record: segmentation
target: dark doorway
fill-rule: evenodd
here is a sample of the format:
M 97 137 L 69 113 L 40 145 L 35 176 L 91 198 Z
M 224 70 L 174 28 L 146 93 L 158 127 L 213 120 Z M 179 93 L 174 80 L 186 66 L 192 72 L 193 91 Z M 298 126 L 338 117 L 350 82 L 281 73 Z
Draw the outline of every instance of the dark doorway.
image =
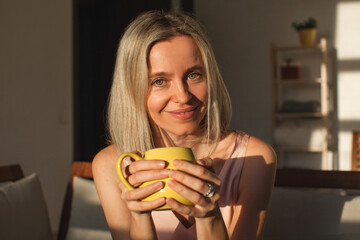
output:
M 142 12 L 155 9 L 169 10 L 171 6 L 170 0 L 74 0 L 74 16 L 73 20 L 74 28 L 74 137 L 75 161 L 91 161 L 97 152 L 107 145 L 106 129 L 105 125 L 106 121 L 106 105 L 109 91 L 111 85 L 116 53 L 118 43 L 124 29 L 132 19 Z M 192 0 L 180 1 L 183 11 L 192 12 L 193 8 Z

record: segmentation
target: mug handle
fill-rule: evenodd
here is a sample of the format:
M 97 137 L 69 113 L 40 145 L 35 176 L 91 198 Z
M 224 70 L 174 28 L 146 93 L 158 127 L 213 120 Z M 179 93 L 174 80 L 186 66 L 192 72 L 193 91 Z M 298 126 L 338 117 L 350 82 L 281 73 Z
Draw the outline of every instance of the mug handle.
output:
M 139 160 L 143 158 L 137 154 L 129 152 L 128 152 L 120 155 L 117 161 L 116 165 L 116 169 L 118 176 L 121 181 L 125 186 L 128 190 L 133 190 L 134 188 L 126 179 L 124 175 L 123 174 L 121 166 L 122 166 L 122 162 L 124 159 L 124 158 L 129 156 L 130 157 L 134 159 L 135 160 Z

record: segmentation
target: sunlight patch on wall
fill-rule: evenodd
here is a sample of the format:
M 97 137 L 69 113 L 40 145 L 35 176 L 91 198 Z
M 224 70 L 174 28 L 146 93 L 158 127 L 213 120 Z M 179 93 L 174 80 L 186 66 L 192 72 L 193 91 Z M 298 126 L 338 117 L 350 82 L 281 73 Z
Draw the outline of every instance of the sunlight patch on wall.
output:
M 360 86 L 360 70 L 356 71 L 343 72 L 339 71 L 338 78 L 338 115 L 340 127 L 338 136 L 339 140 L 338 146 L 339 152 L 339 170 L 351 170 L 351 154 L 352 133 L 351 129 L 359 130 L 360 120 L 360 96 L 359 92 Z M 351 124 L 346 129 L 342 129 L 341 125 L 342 126 L 345 121 Z
M 352 133 L 348 131 L 340 131 L 338 136 L 339 146 L 338 144 L 339 150 L 339 155 L 340 159 L 339 164 L 339 170 L 343 170 L 347 171 L 351 169 L 351 151 L 352 137 Z
M 336 30 L 336 35 L 335 39 L 338 50 L 338 56 L 339 60 L 343 60 L 360 59 L 360 12 L 360 1 L 353 1 L 349 2 L 342 2 L 338 3 L 337 9 Z
M 343 72 L 339 72 L 338 77 L 338 108 L 339 120 L 356 120 L 360 121 L 360 92 L 359 94 L 360 88 L 360 68 L 359 71 Z M 359 44 L 360 46 L 360 41 Z
M 339 140 L 338 144 L 339 156 L 339 170 L 351 170 L 351 154 L 352 130 L 359 130 L 360 122 L 360 93 L 359 95 L 360 84 L 360 57 L 360 1 L 341 1 L 337 4 L 335 42 L 338 58 L 338 76 L 337 80 L 338 104 L 339 134 L 338 136 Z

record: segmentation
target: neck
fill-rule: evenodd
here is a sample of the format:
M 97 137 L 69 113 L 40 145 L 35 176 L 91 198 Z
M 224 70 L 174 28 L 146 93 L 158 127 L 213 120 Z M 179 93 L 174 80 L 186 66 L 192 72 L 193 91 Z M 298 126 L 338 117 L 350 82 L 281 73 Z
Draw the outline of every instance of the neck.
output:
M 193 149 L 194 153 L 199 157 L 200 156 L 205 156 L 208 151 L 209 146 L 204 136 L 203 132 L 199 131 L 198 133 L 186 135 L 182 135 L 180 136 L 166 132 L 163 130 L 156 127 L 157 128 L 153 128 L 153 136 L 155 147 L 168 147 L 172 146 L 187 147 Z
M 181 136 L 169 133 L 161 129 L 158 129 L 158 131 L 153 131 L 153 135 L 156 147 L 163 147 L 176 146 L 187 147 L 191 147 L 195 144 L 200 144 L 198 143 L 203 142 L 203 139 L 202 134 L 195 134 L 181 135 Z

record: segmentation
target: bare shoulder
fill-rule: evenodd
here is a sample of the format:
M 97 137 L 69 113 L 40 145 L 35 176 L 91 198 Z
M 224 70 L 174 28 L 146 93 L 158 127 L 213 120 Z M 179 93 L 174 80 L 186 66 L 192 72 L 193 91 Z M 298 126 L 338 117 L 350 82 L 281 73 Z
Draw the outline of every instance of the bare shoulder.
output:
M 254 239 L 255 235 L 257 239 L 262 239 L 262 234 L 264 227 L 267 212 L 269 205 L 274 184 L 276 169 L 276 156 L 271 146 L 256 137 L 251 136 L 248 143 L 247 150 L 241 176 L 238 190 L 239 196 L 238 200 L 241 213 L 238 220 L 239 226 L 243 225 L 248 227 L 244 228 L 239 227 L 233 235 L 238 236 L 238 238 L 249 239 Z M 246 206 L 244 211 L 241 206 Z
M 249 157 L 256 157 L 254 156 L 260 157 L 264 160 L 267 165 L 272 164 L 276 165 L 277 160 L 276 155 L 272 147 L 261 139 L 251 136 L 249 140 L 246 156 Z
M 114 145 L 111 145 L 103 149 L 99 152 L 96 155 L 94 159 L 96 162 L 104 160 L 104 159 L 109 161 L 109 159 L 113 159 L 117 157 L 120 153 Z
M 93 160 L 92 164 L 92 168 L 94 176 L 94 178 L 99 175 L 107 175 L 111 176 L 116 172 L 114 171 L 117 158 L 120 154 L 120 153 L 114 145 L 111 145 L 103 149 L 98 153 L 96 155 Z
M 115 146 L 111 145 L 103 149 L 94 157 L 92 167 L 95 184 L 106 219 L 111 232 L 114 239 L 128 239 L 128 231 L 130 224 L 130 215 L 129 211 L 126 206 L 121 197 L 121 191 L 119 187 L 120 180 L 117 176 L 116 169 L 116 162 L 118 157 L 120 153 Z

